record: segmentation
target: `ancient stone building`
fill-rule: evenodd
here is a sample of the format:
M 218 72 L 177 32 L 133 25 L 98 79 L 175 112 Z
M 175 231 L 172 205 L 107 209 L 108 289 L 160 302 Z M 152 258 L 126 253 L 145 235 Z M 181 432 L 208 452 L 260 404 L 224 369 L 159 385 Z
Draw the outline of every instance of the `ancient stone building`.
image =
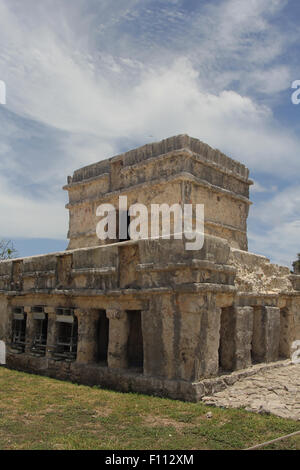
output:
M 186 135 L 179 135 L 94 164 L 74 172 L 64 189 L 68 191 L 70 220 L 68 249 L 64 252 L 0 262 L 0 339 L 6 347 L 6 362 L 9 367 L 84 383 L 169 396 L 196 401 L 209 392 L 209 387 L 222 386 L 223 377 L 236 377 L 236 371 L 250 368 L 253 364 L 274 362 L 291 357 L 293 341 L 300 339 L 300 275 L 291 275 L 288 268 L 271 264 L 267 258 L 247 252 L 247 219 L 249 207 L 249 171 L 245 166 L 203 143 Z M 118 198 L 126 194 L 129 204 L 205 204 L 205 234 L 203 247 L 199 250 L 185 250 L 185 239 L 162 238 L 133 240 L 99 240 L 96 234 L 97 206 L 107 202 L 118 208 Z

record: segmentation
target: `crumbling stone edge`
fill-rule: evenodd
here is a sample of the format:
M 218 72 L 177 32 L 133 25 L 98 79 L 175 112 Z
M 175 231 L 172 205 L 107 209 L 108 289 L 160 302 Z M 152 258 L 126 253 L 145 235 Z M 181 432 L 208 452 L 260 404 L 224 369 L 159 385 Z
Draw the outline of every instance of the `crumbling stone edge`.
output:
M 235 371 L 229 374 L 219 376 L 215 378 L 210 379 L 206 379 L 196 384 L 197 388 L 197 397 L 199 401 L 221 391 L 222 391 L 231 386 L 241 379 L 255 375 L 260 372 L 282 367 L 286 367 L 292 365 L 292 360 L 282 360 L 276 362 L 260 364 L 255 364 L 248 368 L 243 370 Z

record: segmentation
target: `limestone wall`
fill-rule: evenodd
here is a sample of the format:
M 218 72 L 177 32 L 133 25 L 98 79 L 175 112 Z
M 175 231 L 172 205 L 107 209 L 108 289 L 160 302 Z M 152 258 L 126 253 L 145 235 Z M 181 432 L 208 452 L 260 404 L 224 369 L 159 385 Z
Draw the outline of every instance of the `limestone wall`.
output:
M 268 264 L 267 259 L 232 249 L 226 240 L 206 235 L 202 251 L 186 251 L 183 240 L 151 240 L 131 241 L 104 246 L 79 249 L 43 256 L 0 262 L 0 340 L 4 340 L 8 347 L 8 366 L 86 383 L 103 385 L 119 389 L 163 394 L 195 401 L 205 394 L 205 385 L 200 385 L 204 379 L 215 378 L 221 373 L 244 369 L 256 362 L 271 362 L 290 355 L 292 343 L 300 332 L 299 302 L 300 296 L 292 288 L 277 292 L 259 292 L 257 288 L 243 292 L 238 289 L 250 259 L 263 267 Z M 74 313 L 78 323 L 78 341 L 76 358 L 67 360 L 55 357 L 58 331 L 57 317 L 64 308 Z M 129 364 L 130 320 L 135 312 L 140 312 L 143 356 L 142 367 L 135 369 Z M 45 354 L 37 356 L 31 348 L 34 328 L 33 315 L 37 305 L 48 316 L 48 338 Z M 25 351 L 16 351 L 10 348 L 13 312 L 17 308 L 27 313 L 27 327 Z M 99 362 L 97 352 L 99 348 L 98 326 L 99 316 L 104 313 L 109 323 L 106 363 Z M 288 274 L 282 267 L 281 276 Z M 297 287 L 297 277 L 293 281 Z
M 133 390 L 196 401 L 223 382 L 219 375 L 247 368 L 258 362 L 267 363 L 291 357 L 293 341 L 300 339 L 300 276 L 292 275 L 287 268 L 271 264 L 267 258 L 247 252 L 247 219 L 249 207 L 249 173 L 246 167 L 197 140 L 183 135 L 145 146 L 76 171 L 68 180 L 70 227 L 69 234 L 70 242 L 68 251 L 0 262 L 0 338 L 8 347 L 8 366 L 85 383 L 102 385 L 122 390 Z M 148 207 L 152 204 L 205 204 L 205 230 L 204 245 L 200 250 L 190 251 L 185 248 L 186 239 L 161 238 L 119 242 L 99 241 L 96 236 L 96 209 L 102 203 L 110 203 L 117 209 L 120 195 L 126 195 L 128 206 L 138 202 Z M 36 321 L 45 322 L 44 343 L 36 347 Z M 17 335 L 20 326 L 22 339 Z M 216 382 L 207 382 L 214 377 Z
M 198 140 L 187 135 L 180 135 L 165 139 L 159 142 L 151 143 L 117 156 L 85 167 L 74 172 L 73 177 L 69 177 L 69 183 L 77 183 L 88 179 L 95 178 L 110 171 L 110 165 L 122 161 L 121 167 L 133 165 L 177 150 L 187 149 L 201 157 L 202 161 L 209 165 L 221 167 L 227 174 L 234 174 L 238 176 L 242 179 L 247 179 L 249 175 L 249 170 L 242 164 L 228 157 L 218 150 L 212 148 L 208 145 Z
M 246 222 L 249 208 L 249 185 L 253 183 L 248 178 L 249 172 L 247 168 L 197 140 L 186 136 L 178 136 L 158 143 L 148 145 L 75 171 L 73 177 L 68 177 L 68 184 L 64 187 L 69 193 L 69 205 L 70 220 L 68 237 L 70 240 L 69 249 L 104 244 L 96 237 L 96 225 L 99 220 L 96 216 L 97 207 L 103 203 L 113 204 L 118 209 L 118 196 L 128 196 L 128 205 L 138 202 L 150 208 L 150 204 L 205 204 L 205 226 L 207 233 L 227 239 L 232 246 L 247 250 Z
M 240 292 L 250 292 L 259 294 L 268 293 L 278 293 L 283 291 L 288 292 L 293 291 L 293 286 L 290 277 L 290 272 L 289 268 L 270 263 L 269 259 L 263 256 L 232 248 L 230 254 L 229 263 L 237 269 L 235 284 Z

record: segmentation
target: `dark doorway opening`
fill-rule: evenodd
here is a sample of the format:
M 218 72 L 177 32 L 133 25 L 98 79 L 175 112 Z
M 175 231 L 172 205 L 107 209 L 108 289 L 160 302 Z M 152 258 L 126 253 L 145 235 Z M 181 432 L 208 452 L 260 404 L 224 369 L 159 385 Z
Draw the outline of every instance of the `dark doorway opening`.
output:
M 226 307 L 221 309 L 220 335 L 219 352 L 219 373 L 227 373 L 233 371 L 234 369 L 235 352 L 234 335 L 235 325 L 234 312 L 232 307 Z
M 99 317 L 97 327 L 97 342 L 98 346 L 97 355 L 97 362 L 107 364 L 107 357 L 109 337 L 109 321 L 107 317 L 106 316 L 106 311 L 102 309 L 99 313 Z
M 12 332 L 12 345 L 13 349 L 14 349 L 20 353 L 22 353 L 25 351 L 26 337 L 26 323 L 27 315 L 22 307 L 20 308 L 15 308 L 13 313 Z
M 121 211 L 119 212 L 118 213 L 118 236 L 119 242 L 130 240 L 129 228 L 130 224 L 130 216 L 128 211 Z
M 127 311 L 128 316 L 129 320 L 129 326 L 128 349 L 128 366 L 135 368 L 143 368 L 143 339 L 142 330 L 141 311 Z
M 66 314 L 68 310 L 64 310 L 64 315 L 57 315 L 57 337 L 55 350 L 53 354 L 53 358 L 57 360 L 63 360 L 72 361 L 76 360 L 77 354 L 78 332 L 78 321 L 76 316 L 72 314 Z

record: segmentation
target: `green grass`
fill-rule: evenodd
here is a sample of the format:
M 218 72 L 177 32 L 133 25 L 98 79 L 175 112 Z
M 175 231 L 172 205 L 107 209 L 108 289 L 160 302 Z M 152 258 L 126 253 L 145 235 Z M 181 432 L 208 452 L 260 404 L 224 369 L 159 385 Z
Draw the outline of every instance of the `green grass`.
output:
M 77 449 L 152 450 L 242 449 L 300 430 L 300 423 L 271 416 L 254 414 L 241 410 L 225 410 L 206 406 L 200 403 L 195 404 L 130 393 L 126 394 L 89 387 L 10 370 L 0 367 L 0 449 L 21 449 L 68 450 Z M 267 449 L 300 449 L 300 436 L 271 445 Z M 208 412 L 212 412 L 212 418 L 207 417 Z

